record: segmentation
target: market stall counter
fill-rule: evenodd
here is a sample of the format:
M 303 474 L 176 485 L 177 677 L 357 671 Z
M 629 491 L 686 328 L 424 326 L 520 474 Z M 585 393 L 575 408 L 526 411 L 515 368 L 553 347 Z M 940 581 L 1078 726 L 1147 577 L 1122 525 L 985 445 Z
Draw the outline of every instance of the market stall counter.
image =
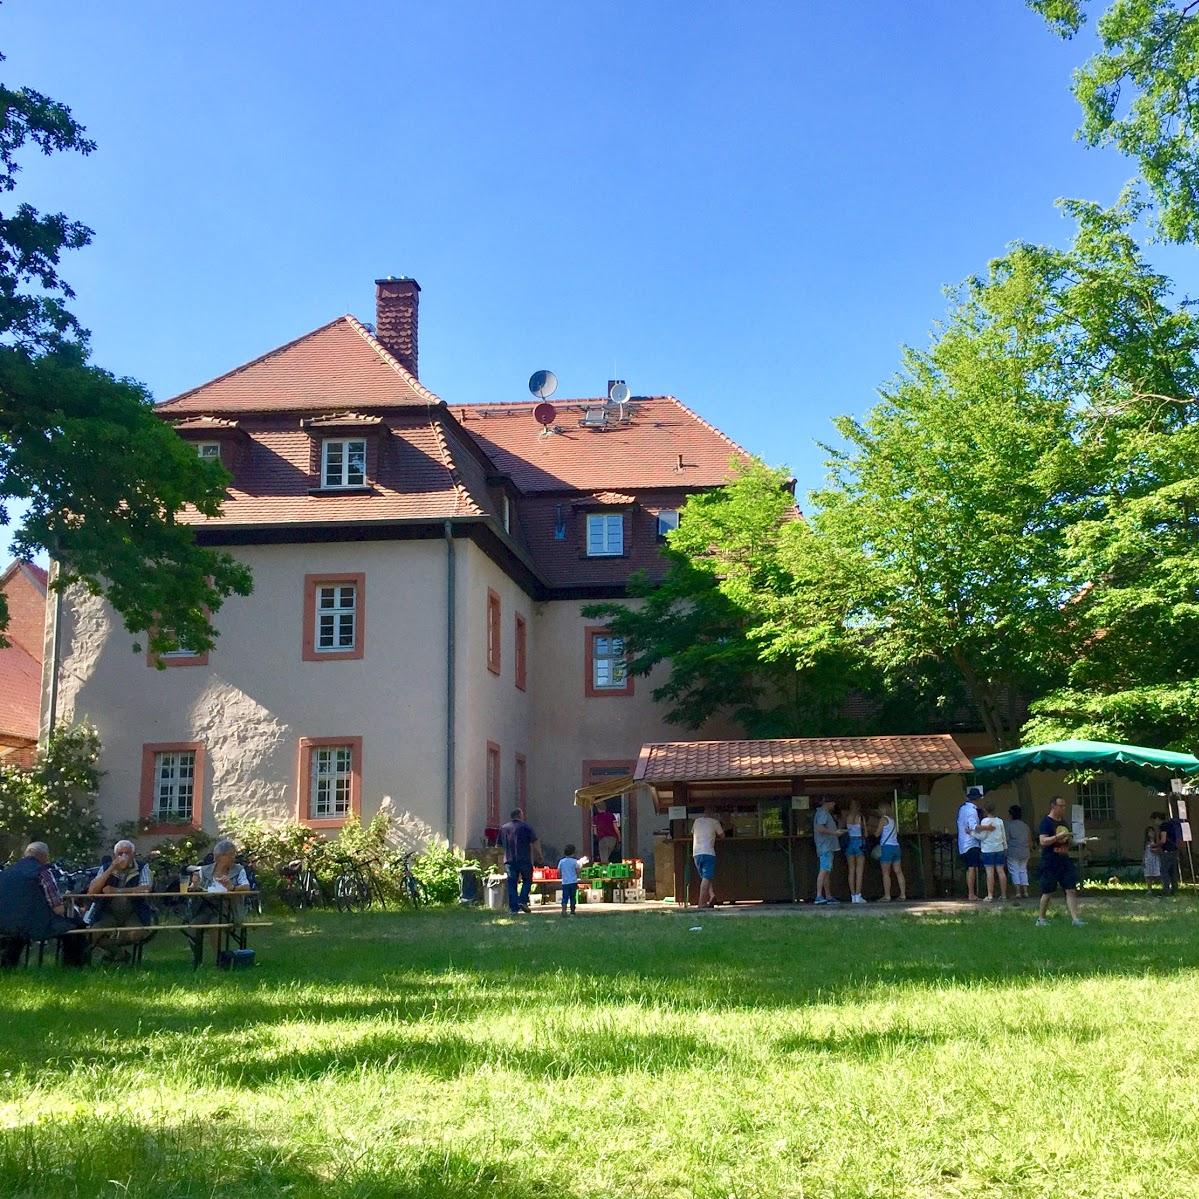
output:
M 885 804 L 896 818 L 908 896 L 924 898 L 936 892 L 928 817 L 928 794 L 937 778 L 969 772 L 971 763 L 949 735 L 656 743 L 643 745 L 634 778 L 651 788 L 656 809 L 667 821 L 664 852 L 656 855 L 658 897 L 672 894 L 679 903 L 696 903 L 699 883 L 692 860 L 691 822 L 709 808 L 725 830 L 716 845 L 715 893 L 720 902 L 798 902 L 813 897 L 818 866 L 812 827 L 814 812 L 826 798 L 834 798 L 843 811 L 855 800 L 872 829 L 874 813 Z M 867 859 L 862 892 L 868 900 L 882 895 L 881 870 L 871 856 Z M 835 853 L 831 887 L 838 898 L 849 900 L 845 856 Z

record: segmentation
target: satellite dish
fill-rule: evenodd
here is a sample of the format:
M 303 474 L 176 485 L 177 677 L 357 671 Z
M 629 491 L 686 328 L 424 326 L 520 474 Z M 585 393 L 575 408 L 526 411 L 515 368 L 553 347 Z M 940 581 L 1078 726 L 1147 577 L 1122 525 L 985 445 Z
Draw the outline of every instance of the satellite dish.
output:
M 555 390 L 557 386 L 557 377 L 552 371 L 544 370 L 539 370 L 530 377 L 528 386 L 531 394 L 543 400 L 547 399 Z
M 553 424 L 556 419 L 556 408 L 550 403 L 543 401 L 535 406 L 533 414 L 536 421 L 547 428 Z
M 609 394 L 609 398 L 610 402 L 620 404 L 626 403 L 630 398 L 631 393 L 629 388 L 625 382 L 615 382 L 611 388 Z

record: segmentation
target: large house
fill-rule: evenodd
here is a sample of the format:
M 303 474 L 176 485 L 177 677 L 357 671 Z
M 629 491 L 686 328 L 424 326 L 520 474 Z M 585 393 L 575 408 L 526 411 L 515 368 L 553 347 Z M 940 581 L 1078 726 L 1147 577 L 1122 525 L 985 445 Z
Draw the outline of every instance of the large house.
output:
M 687 495 L 721 484 L 742 449 L 672 396 L 637 397 L 615 404 L 623 387 L 594 399 L 558 402 L 548 427 L 534 419 L 535 402 L 452 406 L 424 386 L 418 375 L 418 284 L 410 279 L 378 280 L 375 330 L 346 315 L 158 407 L 201 457 L 218 458 L 233 477 L 220 518 L 194 517 L 202 542 L 227 548 L 253 570 L 254 594 L 228 600 L 215 619 L 220 641 L 210 654 L 176 651 L 157 661 L 140 652 L 104 602 L 73 590 L 64 605 L 56 717 L 94 720 L 103 741 L 101 814 L 109 825 L 135 818 L 164 834 L 190 826 L 216 831 L 229 809 L 335 831 L 351 814 L 367 819 L 386 806 L 418 837 L 434 834 L 473 847 L 517 805 L 525 807 L 545 843 L 578 842 L 586 827 L 572 797 L 577 787 L 630 771 L 643 742 L 678 737 L 650 696 L 654 683 L 628 676 L 621 641 L 581 613 L 588 600 L 621 596 L 632 570 L 661 571 L 660 547 Z M 652 830 L 648 806 L 626 813 L 630 844 L 647 851 Z M 737 730 L 714 727 L 694 735 L 725 736 Z

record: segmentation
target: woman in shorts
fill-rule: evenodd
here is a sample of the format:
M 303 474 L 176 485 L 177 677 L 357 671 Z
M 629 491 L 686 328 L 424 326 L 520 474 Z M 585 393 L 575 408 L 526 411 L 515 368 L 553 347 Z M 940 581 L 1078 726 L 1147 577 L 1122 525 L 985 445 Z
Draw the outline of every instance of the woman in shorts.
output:
M 901 852 L 896 823 L 892 814 L 890 804 L 884 803 L 879 805 L 879 813 L 875 829 L 875 833 L 879 840 L 879 858 L 882 874 L 883 893 L 882 902 L 890 902 L 892 898 L 892 873 L 897 886 L 899 901 L 906 901 L 906 884 L 901 862 Z
M 996 815 L 996 804 L 992 801 L 986 801 L 983 807 L 983 817 L 977 826 L 975 834 L 980 843 L 981 859 L 985 872 L 987 892 L 983 902 L 993 902 L 995 898 L 995 886 L 998 879 L 1001 899 L 1007 900 L 1007 878 L 1005 870 L 1007 842 L 1004 822 Z
M 846 815 L 846 824 L 845 829 L 847 836 L 845 851 L 848 875 L 848 880 L 852 903 L 865 903 L 862 892 L 865 858 L 865 827 L 863 815 L 858 800 L 851 800 Z

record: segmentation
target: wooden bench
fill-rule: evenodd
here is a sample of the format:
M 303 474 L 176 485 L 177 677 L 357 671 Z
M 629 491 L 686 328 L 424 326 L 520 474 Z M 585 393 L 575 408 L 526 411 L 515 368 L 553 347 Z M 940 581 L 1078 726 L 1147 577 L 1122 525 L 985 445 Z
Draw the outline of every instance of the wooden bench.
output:
M 149 936 L 143 937 L 129 945 L 133 964 L 140 964 L 144 947 L 158 931 L 181 931 L 190 943 L 193 954 L 193 969 L 198 968 L 203 960 L 204 932 L 217 931 L 223 950 L 227 951 L 231 941 L 236 941 L 239 948 L 246 948 L 246 929 L 272 926 L 272 921 L 257 921 L 240 924 L 229 922 L 202 924 L 171 924 L 89 927 L 70 930 L 60 936 L 90 935 L 95 936 L 127 932 L 150 932 Z M 42 964 L 45 941 L 39 943 L 38 964 Z M 29 954 L 26 950 L 27 964 Z

